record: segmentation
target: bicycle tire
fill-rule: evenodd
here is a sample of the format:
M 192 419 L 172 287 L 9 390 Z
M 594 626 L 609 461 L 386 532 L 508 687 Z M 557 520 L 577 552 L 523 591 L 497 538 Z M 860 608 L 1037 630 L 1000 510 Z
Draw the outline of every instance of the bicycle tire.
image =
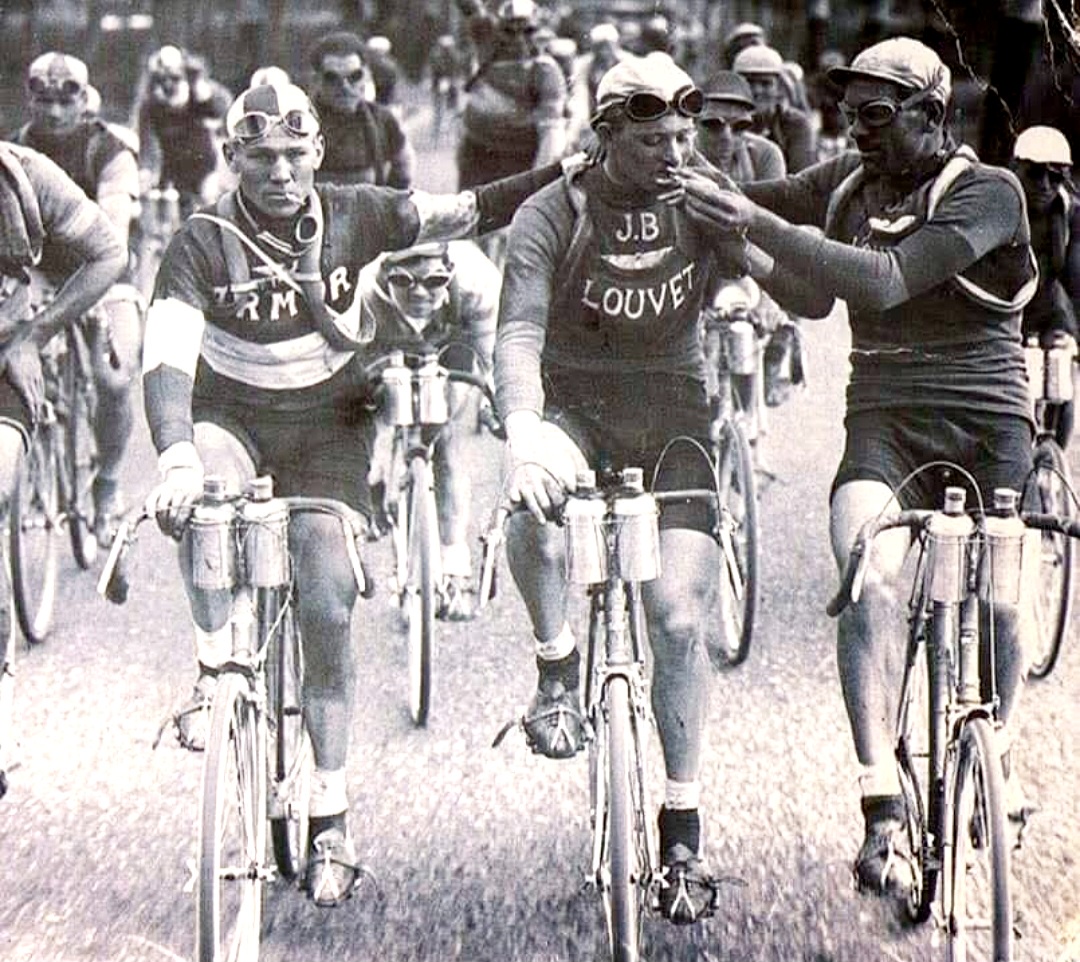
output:
M 215 691 L 203 773 L 198 856 L 196 935 L 198 962 L 219 962 L 226 959 L 258 959 L 267 869 L 265 863 L 267 812 L 265 729 L 261 727 L 247 679 L 235 672 L 222 673 Z
M 267 756 L 270 764 L 269 805 L 270 834 L 275 861 L 279 874 L 289 882 L 303 879 L 307 861 L 309 834 L 308 801 L 314 762 L 311 745 L 302 714 L 302 661 L 299 630 L 295 607 L 287 598 L 282 605 L 282 594 L 288 589 L 261 589 L 258 606 L 262 632 L 273 631 L 266 660 L 267 697 L 273 723 L 269 733 L 270 744 Z M 272 629 L 280 616 L 279 629 Z
M 5 616 L 0 625 L 0 800 L 6 794 L 8 786 L 7 768 L 12 752 L 15 719 L 14 700 L 15 663 L 17 651 L 15 631 L 16 620 L 12 610 L 14 604 L 10 580 L 6 571 L 1 571 L 5 596 L 0 598 L 0 604 L 6 606 Z M 7 566 L 7 558 L 0 551 L 0 564 Z
M 930 918 L 940 873 L 940 860 L 933 841 L 941 835 L 930 826 L 932 808 L 929 793 L 933 778 L 926 724 L 929 717 L 928 696 L 929 679 L 927 670 L 925 644 L 918 640 L 911 640 L 897 727 L 896 756 L 902 797 L 905 810 L 905 827 L 909 848 L 913 858 L 913 879 L 904 907 L 908 917 L 914 923 L 923 924 Z
M 63 429 L 63 507 L 73 554 L 80 568 L 88 570 L 97 558 L 98 544 L 94 531 L 94 512 L 93 489 L 99 463 L 95 429 L 97 394 L 88 356 L 89 346 L 78 329 L 72 329 L 68 334 L 68 347 L 62 363 L 63 379 L 63 402 L 60 409 Z
M 708 633 L 708 651 L 717 668 L 732 668 L 742 664 L 749 654 L 760 601 L 759 564 L 759 541 L 756 480 L 749 443 L 740 420 L 732 419 L 724 423 L 716 450 L 716 481 L 719 504 L 717 521 L 718 563 L 718 596 L 719 616 L 714 620 L 719 630 Z
M 429 718 L 432 690 L 432 667 L 437 600 L 436 595 L 436 554 L 440 549 L 431 465 L 423 456 L 415 455 L 410 462 L 407 500 L 409 523 L 409 575 L 407 583 L 408 625 L 409 702 L 411 719 L 418 728 L 426 726 Z
M 51 632 L 58 585 L 58 533 L 60 513 L 60 498 L 55 421 L 40 425 L 19 470 L 10 512 L 9 535 L 12 581 L 16 615 L 21 629 L 28 642 L 35 644 L 43 643 Z
M 637 841 L 639 834 L 636 795 L 637 767 L 632 758 L 635 741 L 629 685 L 626 678 L 616 675 L 606 682 L 603 709 L 606 727 L 606 771 L 607 785 L 605 810 L 600 814 L 604 819 L 604 834 L 608 842 L 603 850 L 601 894 L 604 901 L 612 962 L 638 962 L 640 955 L 641 924 L 645 898 L 647 865 L 641 865 L 641 852 Z
M 1010 858 L 1004 807 L 1004 780 L 990 722 L 984 717 L 971 717 L 963 722 L 958 738 L 950 831 L 951 853 L 948 863 L 948 899 L 945 909 L 948 962 L 1011 962 L 1013 955 L 1013 919 L 1010 883 Z
M 1076 545 L 1071 537 L 1051 532 L 1040 532 L 1040 570 L 1036 612 L 1035 648 L 1028 667 L 1028 678 L 1043 679 L 1049 676 L 1057 663 L 1070 620 L 1075 573 Z M 1071 495 L 1071 480 L 1066 457 L 1053 437 L 1043 436 L 1037 443 L 1034 454 L 1034 474 L 1029 490 L 1029 507 L 1034 510 L 1073 518 L 1075 510 Z

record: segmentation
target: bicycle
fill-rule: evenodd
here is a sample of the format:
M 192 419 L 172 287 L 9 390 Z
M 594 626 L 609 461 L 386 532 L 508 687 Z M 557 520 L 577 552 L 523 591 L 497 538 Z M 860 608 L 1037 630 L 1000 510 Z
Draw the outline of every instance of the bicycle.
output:
M 913 883 L 904 908 L 912 922 L 925 923 L 937 909 L 950 960 L 984 959 L 1005 962 L 1013 958 L 1014 918 L 1010 876 L 1011 845 L 1007 839 L 1003 768 L 995 736 L 999 725 L 993 634 L 980 638 L 980 603 L 1020 602 L 1022 562 L 1028 527 L 1078 536 L 1080 526 L 1066 518 L 1017 512 L 1019 495 L 1010 489 L 995 489 L 992 512 L 966 513 L 964 488 L 948 486 L 941 510 L 902 510 L 869 520 L 852 547 L 839 591 L 826 608 L 833 617 L 859 598 L 872 543 L 882 531 L 906 527 L 919 543 L 909 610 L 908 636 L 896 729 L 895 752 L 904 804 Z
M 392 465 L 386 487 L 386 515 L 390 524 L 394 557 L 394 584 L 408 632 L 409 708 L 413 723 L 419 727 L 427 725 L 431 707 L 435 622 L 446 601 L 432 455 L 445 427 L 452 419 L 449 384 L 459 383 L 478 388 L 492 404 L 491 391 L 484 377 L 442 366 L 437 353 L 409 354 L 395 350 L 381 373 L 381 409 L 384 420 L 394 427 Z
M 99 548 L 94 533 L 93 483 L 97 473 L 98 458 L 95 428 L 97 396 L 90 354 L 101 347 L 87 327 L 99 323 L 92 314 L 51 339 L 41 352 L 45 391 L 45 406 L 19 471 L 9 519 L 9 539 L 15 608 L 23 633 L 30 643 L 42 643 L 51 631 L 59 578 L 58 558 L 60 530 L 66 527 L 75 561 L 84 571 L 93 565 Z
M 14 707 L 16 644 L 15 621 L 11 611 L 13 604 L 9 585 L 6 597 L 0 600 L 5 609 L 5 619 L 0 624 L 6 626 L 4 630 L 0 630 L 0 800 L 4 797 L 8 789 L 8 772 L 14 767 L 13 752 L 13 745 L 15 737 L 15 711 Z M 7 564 L 6 559 L 0 557 L 0 563 Z
M 704 340 L 707 391 L 714 400 L 710 431 L 710 445 L 717 487 L 721 494 L 721 509 L 717 520 L 721 552 L 719 562 L 717 635 L 709 635 L 709 653 L 717 667 L 737 667 L 748 658 L 760 602 L 758 494 L 758 446 L 765 424 L 763 352 L 743 301 L 724 308 L 724 299 L 717 298 L 719 303 L 705 313 Z
M 1033 457 L 1033 475 L 1024 490 L 1024 505 L 1030 510 L 1070 517 L 1076 517 L 1076 501 L 1066 455 L 1057 440 L 1058 425 L 1064 404 L 1073 398 L 1072 366 L 1074 362 L 1073 352 L 1057 344 L 1044 350 L 1036 338 L 1030 339 L 1024 349 L 1034 401 L 1034 410 L 1037 427 Z M 1032 653 L 1027 676 L 1036 679 L 1047 678 L 1056 665 L 1071 617 L 1075 576 L 1075 548 L 1070 538 L 1054 532 L 1043 532 L 1041 536 L 1041 565 L 1040 588 L 1036 610 L 1038 648 Z
M 566 529 L 567 581 L 587 589 L 590 603 L 585 662 L 584 702 L 589 747 L 591 855 L 587 881 L 598 889 L 602 901 L 612 962 L 639 962 L 642 920 L 646 910 L 656 908 L 661 881 L 656 840 L 646 806 L 646 739 L 653 723 L 648 694 L 645 626 L 640 585 L 660 576 L 658 512 L 663 503 L 703 499 L 715 505 L 718 493 L 710 488 L 646 493 L 641 468 L 627 468 L 597 485 L 594 471 L 579 473 L 575 492 L 567 498 L 560 519 Z M 500 504 L 484 539 L 484 558 L 480 605 L 491 600 L 497 552 L 507 517 L 522 506 Z M 494 740 L 497 747 L 511 728 L 524 725 L 520 719 L 505 725 Z M 716 889 L 704 917 L 713 914 L 719 903 Z
M 288 521 L 298 513 L 320 513 L 339 518 L 362 597 L 370 597 L 371 589 L 355 543 L 367 530 L 359 515 L 336 500 L 300 497 L 274 498 L 270 477 L 254 479 L 241 497 L 226 497 L 223 479 L 207 477 L 202 498 L 191 515 L 192 571 L 196 587 L 234 590 L 232 658 L 220 668 L 214 696 L 202 778 L 197 865 L 196 959 L 200 962 L 219 962 L 223 959 L 258 959 L 265 888 L 276 876 L 300 886 L 305 876 L 308 842 L 307 801 L 314 759 L 302 712 L 303 655 L 288 544 Z M 122 561 L 134 543 L 136 528 L 150 516 L 144 511 L 121 524 L 98 583 L 99 593 L 119 604 L 127 599 L 128 582 Z M 178 719 L 172 715 L 161 728 L 156 744 L 167 726 Z

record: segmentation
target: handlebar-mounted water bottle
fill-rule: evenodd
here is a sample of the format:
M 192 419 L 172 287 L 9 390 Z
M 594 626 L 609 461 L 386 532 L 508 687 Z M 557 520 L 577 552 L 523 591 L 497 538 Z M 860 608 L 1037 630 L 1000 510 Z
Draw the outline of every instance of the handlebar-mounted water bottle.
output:
M 437 353 L 424 354 L 421 365 L 416 373 L 417 391 L 417 422 L 426 425 L 444 425 L 449 419 L 448 378 L 446 370 L 441 366 Z
M 267 475 L 248 481 L 245 501 L 241 511 L 243 556 L 248 584 L 256 588 L 272 588 L 289 585 L 291 575 L 288 546 L 288 528 L 289 512 L 286 502 L 273 496 L 273 479 Z
M 592 470 L 578 472 L 574 493 L 568 497 L 563 513 L 566 542 L 566 556 L 567 578 L 570 583 L 584 585 L 603 583 L 607 577 L 606 521 L 607 506 L 602 494 L 596 489 L 596 476 Z
M 616 543 L 616 556 L 620 577 L 629 582 L 642 582 L 655 580 L 661 573 L 658 519 L 658 506 L 653 496 L 644 490 L 643 471 L 639 468 L 626 468 L 620 475 L 622 490 L 614 499 L 612 510 Z
M 979 589 L 980 597 L 988 601 L 1016 605 L 1020 600 L 1024 553 L 1027 540 L 1027 529 L 1018 512 L 1019 493 L 1009 488 L 995 488 L 993 495 L 993 512 L 987 514 L 985 521 L 986 549 L 980 570 Z
M 383 396 L 383 413 L 388 423 L 394 426 L 408 426 L 414 423 L 412 383 L 412 371 L 406 366 L 403 351 L 393 351 L 389 356 L 387 366 L 382 369 L 381 378 L 384 389 Z
M 204 479 L 202 500 L 195 506 L 190 524 L 192 579 L 194 587 L 206 590 L 231 590 L 236 585 L 237 567 L 236 547 L 233 530 L 236 509 L 228 497 L 225 478 L 208 474 Z
M 968 568 L 968 546 L 975 524 L 965 511 L 966 495 L 964 488 L 949 485 L 945 490 L 944 505 L 942 511 L 935 513 L 931 519 L 928 528 L 931 571 L 930 595 L 933 602 L 958 603 L 966 596 Z

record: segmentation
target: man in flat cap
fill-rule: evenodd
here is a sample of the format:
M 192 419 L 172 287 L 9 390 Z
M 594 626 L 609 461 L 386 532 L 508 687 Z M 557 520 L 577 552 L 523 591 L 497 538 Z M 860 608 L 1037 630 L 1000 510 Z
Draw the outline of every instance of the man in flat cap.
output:
M 533 750 L 554 758 L 572 757 L 584 744 L 578 643 L 566 617 L 561 529 L 543 520 L 575 488 L 578 469 L 642 467 L 649 478 L 667 441 L 682 434 L 708 443 L 709 415 L 697 319 L 714 279 L 745 274 L 743 241 L 731 232 L 703 233 L 683 209 L 668 202 L 678 171 L 694 159 L 694 121 L 703 108 L 703 95 L 667 54 L 657 53 L 616 64 L 600 81 L 592 124 L 604 157 L 571 181 L 552 184 L 522 205 L 511 226 L 495 353 L 496 398 L 507 430 L 511 470 L 510 494 L 531 509 L 512 518 L 506 541 L 511 570 L 531 617 L 538 671 L 537 690 L 523 723 Z M 661 578 L 644 586 L 644 605 L 654 659 L 653 704 L 664 751 L 667 782 L 659 823 L 664 882 L 659 893 L 661 913 L 676 924 L 688 924 L 710 913 L 716 886 L 702 859 L 700 766 L 710 678 L 703 628 L 705 604 L 714 581 L 715 547 L 707 506 L 695 503 L 666 506 L 660 520 Z M 708 463 L 688 445 L 676 445 L 662 461 L 657 489 L 706 488 L 712 480 Z
M 861 526 L 889 506 L 941 507 L 944 484 L 959 484 L 969 471 L 988 505 L 995 487 L 1023 489 L 1031 465 L 1032 419 L 1020 334 L 1021 313 L 1036 284 L 1023 191 L 1010 171 L 982 164 L 968 148 L 957 145 L 944 122 L 952 78 L 936 52 L 911 38 L 894 38 L 872 46 L 829 76 L 844 89 L 842 104 L 859 155 L 845 154 L 777 184 L 745 186 L 746 196 L 720 192 L 703 178 L 682 174 L 690 206 L 725 227 L 743 227 L 767 257 L 753 271 L 781 302 L 804 316 L 825 316 L 837 297 L 847 301 L 852 335 L 851 378 L 847 391 L 846 446 L 831 491 L 831 538 L 836 561 L 842 569 Z M 863 890 L 907 894 L 914 878 L 905 827 L 906 811 L 893 750 L 898 674 L 891 670 L 894 586 L 910 545 L 906 532 L 878 537 L 862 598 L 839 616 L 837 661 L 859 764 L 865 837 L 855 863 L 855 877 Z M 999 735 L 1010 817 L 1021 821 L 1026 813 L 1008 747 L 1023 669 L 1018 606 L 994 605 L 997 692 L 1004 726 Z M 933 461 L 950 461 L 963 470 L 923 469 Z

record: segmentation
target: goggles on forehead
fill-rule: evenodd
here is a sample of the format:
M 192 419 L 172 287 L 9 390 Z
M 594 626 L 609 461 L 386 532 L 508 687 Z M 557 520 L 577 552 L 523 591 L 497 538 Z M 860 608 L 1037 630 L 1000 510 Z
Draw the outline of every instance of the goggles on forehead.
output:
M 932 87 L 917 92 L 898 102 L 887 98 L 872 100 L 854 107 L 841 100 L 839 104 L 840 109 L 847 123 L 852 126 L 858 118 L 866 127 L 879 128 L 887 126 L 893 122 L 899 113 L 928 99 L 932 92 Z
M 62 102 L 71 102 L 81 94 L 84 89 L 83 85 L 74 79 L 68 78 L 58 82 L 52 82 L 39 76 L 32 76 L 27 83 L 27 87 L 31 96 L 38 99 L 47 99 Z
M 318 121 L 312 113 L 299 109 L 291 109 L 282 114 L 273 114 L 262 111 L 250 111 L 241 115 L 231 127 L 229 136 L 242 143 L 249 143 L 265 138 L 273 127 L 280 125 L 290 135 L 296 137 L 312 137 L 319 131 Z
M 687 86 L 677 91 L 669 102 L 659 95 L 646 92 L 634 92 L 623 100 L 612 103 L 609 107 L 622 107 L 629 119 L 635 122 L 647 122 L 657 120 L 672 112 L 691 118 L 698 118 L 704 109 L 705 97 L 701 90 L 692 86 Z
M 430 293 L 435 293 L 446 287 L 452 281 L 452 274 L 440 272 L 427 275 L 423 277 L 418 277 L 403 269 L 398 269 L 387 273 L 386 278 L 388 284 L 400 290 L 411 290 L 417 286 L 422 286 Z

